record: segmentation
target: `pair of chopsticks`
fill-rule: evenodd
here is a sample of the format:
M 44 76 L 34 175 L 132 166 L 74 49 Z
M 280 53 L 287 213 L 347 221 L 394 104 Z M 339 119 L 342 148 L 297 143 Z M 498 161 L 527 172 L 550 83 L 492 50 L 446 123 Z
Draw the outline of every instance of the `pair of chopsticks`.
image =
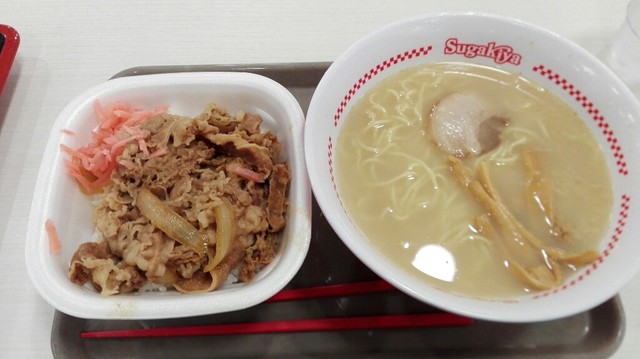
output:
M 311 319 L 259 322 L 172 327 L 142 329 L 84 332 L 80 334 L 81 338 L 139 338 L 234 335 L 329 331 L 387 329 L 428 327 L 463 326 L 473 324 L 472 319 L 444 312 L 434 313 L 367 316 L 337 318 Z M 282 290 L 266 302 L 276 302 L 345 296 L 389 292 L 397 290 L 385 281 L 360 282 L 298 289 Z

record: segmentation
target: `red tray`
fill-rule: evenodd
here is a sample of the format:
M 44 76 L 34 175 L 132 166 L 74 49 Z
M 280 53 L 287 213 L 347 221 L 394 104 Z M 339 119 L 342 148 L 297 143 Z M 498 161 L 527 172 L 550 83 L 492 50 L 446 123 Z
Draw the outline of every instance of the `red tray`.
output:
M 0 94 L 1 96 L 7 78 L 18 48 L 20 39 L 16 30 L 9 26 L 0 24 Z

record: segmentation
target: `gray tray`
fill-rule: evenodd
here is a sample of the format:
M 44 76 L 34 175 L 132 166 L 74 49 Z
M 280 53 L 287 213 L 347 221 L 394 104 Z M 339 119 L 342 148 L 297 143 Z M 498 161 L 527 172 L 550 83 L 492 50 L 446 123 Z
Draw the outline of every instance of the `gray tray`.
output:
M 567 318 L 539 323 L 519 324 L 498 323 L 476 320 L 471 326 L 431 328 L 278 334 L 131 339 L 80 339 L 80 332 L 259 321 L 430 312 L 440 311 L 398 292 L 381 294 L 280 303 L 264 303 L 248 309 L 222 314 L 175 319 L 122 321 L 94 320 L 75 318 L 60 312 L 55 313 L 51 335 L 52 352 L 55 358 L 276 358 L 288 357 L 303 358 L 328 357 L 373 358 L 447 357 L 518 358 L 604 358 L 613 354 L 622 341 L 625 326 L 623 309 L 617 296 L 593 309 Z M 311 247 L 302 268 L 287 287 L 294 288 L 379 279 L 376 275 L 357 259 L 343 244 L 331 228 L 314 200 Z M 241 71 L 258 73 L 274 79 L 288 88 L 297 98 L 305 113 L 315 87 L 328 67 L 328 63 L 301 63 L 295 64 L 208 65 L 188 66 L 138 67 L 119 72 L 113 77 L 132 76 L 155 73 L 203 71 Z

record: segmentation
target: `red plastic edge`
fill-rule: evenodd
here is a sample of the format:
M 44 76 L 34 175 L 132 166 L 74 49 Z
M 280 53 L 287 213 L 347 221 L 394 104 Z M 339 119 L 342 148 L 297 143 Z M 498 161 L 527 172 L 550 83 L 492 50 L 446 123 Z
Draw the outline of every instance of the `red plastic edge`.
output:
M 0 35 L 4 36 L 5 39 L 4 44 L 0 52 L 0 94 L 1 96 L 7 78 L 17 52 L 20 41 L 19 33 L 13 28 L 9 26 L 0 24 Z

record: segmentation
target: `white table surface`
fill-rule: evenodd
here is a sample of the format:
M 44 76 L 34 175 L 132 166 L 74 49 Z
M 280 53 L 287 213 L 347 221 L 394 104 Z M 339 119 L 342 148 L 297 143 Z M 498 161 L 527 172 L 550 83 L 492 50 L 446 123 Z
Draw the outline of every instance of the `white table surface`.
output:
M 351 44 L 367 33 L 393 21 L 418 14 L 441 11 L 484 11 L 518 18 L 549 29 L 576 42 L 592 53 L 600 56 L 623 20 L 627 0 L 591 0 L 479 1 L 467 0 L 363 1 L 327 0 L 316 2 L 295 0 L 283 1 L 215 1 L 119 0 L 99 1 L 77 0 L 54 1 L 8 0 L 0 3 L 0 23 L 13 26 L 21 34 L 21 44 L 0 103 L 0 358 L 51 358 L 50 333 L 54 310 L 35 291 L 25 270 L 24 244 L 33 191 L 46 139 L 55 117 L 73 97 L 126 68 L 144 65 L 176 65 L 331 61 Z M 624 341 L 613 357 L 635 359 L 640 351 L 640 276 L 620 291 L 627 323 Z

